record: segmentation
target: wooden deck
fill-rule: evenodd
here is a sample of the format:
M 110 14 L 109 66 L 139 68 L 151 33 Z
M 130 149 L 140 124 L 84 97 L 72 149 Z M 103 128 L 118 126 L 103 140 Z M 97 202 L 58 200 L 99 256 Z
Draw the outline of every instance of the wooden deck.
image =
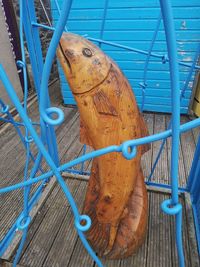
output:
M 29 231 L 27 241 L 18 266 L 34 267 L 51 266 L 57 267 L 72 266 L 95 266 L 77 236 L 74 226 L 72 213 L 68 203 L 64 196 L 62 191 L 53 178 L 49 185 L 45 188 L 43 196 L 37 206 L 32 213 L 33 219 Z M 178 266 L 177 258 L 174 245 L 174 218 L 166 215 L 160 210 L 160 204 L 165 198 L 169 198 L 168 192 L 158 192 L 155 190 L 149 190 L 149 211 L 148 232 L 146 240 L 144 244 L 136 255 L 125 260 L 117 261 L 107 261 L 103 260 L 105 266 L 114 266 L 118 267 L 133 266 L 149 267 L 166 266 Z M 19 182 L 23 180 L 23 168 L 25 160 L 25 151 L 18 137 L 12 127 L 6 126 L 7 127 L 0 131 L 0 168 L 1 172 L 0 187 Z M 56 129 L 57 139 L 61 164 L 76 157 L 82 153 L 83 146 L 79 141 L 79 115 L 76 108 L 63 107 L 61 104 L 61 98 L 59 94 L 59 86 L 56 82 L 51 88 L 52 104 L 61 107 L 65 113 L 65 120 L 63 124 Z M 4 237 L 22 209 L 23 201 L 23 194 L 22 189 L 0 196 L 0 241 Z M 181 195 L 180 198 L 183 205 L 183 231 L 184 247 L 186 262 L 186 266 L 199 266 L 199 260 L 197 252 L 192 219 L 192 214 L 187 201 L 187 196 Z M 190 168 L 197 140 L 199 129 L 185 133 L 181 136 L 180 159 L 179 163 L 180 185 L 185 187 Z M 171 141 L 168 139 L 160 160 L 151 181 L 169 183 L 170 179 L 169 171 L 170 167 L 170 157 Z M 169 115 L 144 113 L 151 134 L 165 130 L 170 119 Z M 80 181 L 67 178 L 66 181 L 81 211 L 84 196 L 87 185 L 87 181 Z M 157 142 L 152 145 L 150 152 L 146 153 L 143 159 L 143 168 L 145 176 L 148 176 L 160 146 L 160 142 Z M 0 266 L 10 266 L 17 246 L 13 244 L 3 256 Z M 37 104 L 34 102 L 29 109 L 32 120 L 37 122 L 38 118 Z M 89 170 L 91 166 L 91 162 L 86 162 L 85 169 Z M 182 124 L 190 119 L 186 117 L 181 117 Z M 33 144 L 32 150 L 35 155 L 37 150 Z M 20 233 L 18 233 L 15 243 L 19 241 Z M 48 168 L 43 162 L 43 167 L 46 171 Z M 32 191 L 37 187 L 35 186 Z

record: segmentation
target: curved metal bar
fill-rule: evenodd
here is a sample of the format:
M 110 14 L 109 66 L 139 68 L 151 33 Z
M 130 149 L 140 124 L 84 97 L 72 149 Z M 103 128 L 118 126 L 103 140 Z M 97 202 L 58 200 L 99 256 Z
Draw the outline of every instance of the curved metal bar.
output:
M 57 10 L 59 14 L 59 16 L 61 16 L 61 12 L 60 7 L 57 0 L 54 0 L 55 4 L 56 4 Z M 68 30 L 66 26 L 66 23 L 64 29 L 67 33 Z M 66 19 L 66 21 L 67 21 L 67 20 Z
M 146 55 L 148 55 L 148 51 L 143 50 L 119 44 L 114 42 L 103 40 L 99 38 L 95 38 L 87 36 L 84 37 L 87 38 L 87 39 L 98 43 L 102 43 L 107 45 L 120 48 L 125 50 L 130 51 L 141 54 Z M 33 21 L 31 26 L 38 27 L 48 30 L 55 31 L 55 28 L 50 26 L 49 26 L 39 23 Z M 151 57 L 160 58 L 163 64 L 169 61 L 169 59 L 165 56 L 167 55 L 163 55 L 155 53 L 151 53 Z M 189 69 L 192 65 L 189 63 L 185 63 L 181 61 L 178 61 L 178 64 L 182 66 L 189 67 Z M 200 70 L 200 66 L 199 65 L 195 65 L 195 69 L 198 70 Z
M 181 102 L 186 90 L 187 89 L 192 76 L 192 74 L 195 68 L 195 65 L 198 59 L 200 52 L 200 44 L 199 44 L 194 57 L 192 65 L 188 74 L 187 77 L 186 81 L 181 91 L 180 100 Z M 154 172 L 160 157 L 164 147 L 166 140 L 165 138 L 164 140 L 163 140 L 157 155 L 150 174 L 148 177 L 148 181 L 150 181 Z M 170 121 L 168 125 L 167 129 L 170 129 L 172 124 L 172 120 L 170 118 Z
M 56 178 L 69 202 L 73 212 L 76 221 L 80 221 L 80 217 L 78 209 L 71 193 L 66 185 L 64 180 L 60 174 L 54 162 L 49 154 L 46 150 L 44 145 L 33 127 L 16 94 L 1 64 L 0 65 L 0 76 L 3 83 L 11 100 L 15 106 L 21 118 L 24 122 L 34 141 L 38 148 L 41 152 L 47 163 L 51 168 L 56 177 Z M 53 49 L 56 49 L 59 41 L 61 36 L 61 33 L 54 32 L 54 39 L 53 37 L 54 42 L 51 42 L 50 47 L 48 51 L 49 56 L 45 63 L 46 67 L 43 73 L 44 77 L 42 78 L 43 84 L 42 88 L 47 90 L 48 83 L 48 79 L 50 74 L 50 68 L 51 68 L 48 64 L 52 63 L 55 52 Z M 92 249 L 87 241 L 85 237 L 81 232 L 79 228 L 77 228 L 78 233 L 85 247 L 90 255 L 95 261 L 99 267 L 103 266 L 101 262 Z M 42 107 L 45 107 L 45 100 L 44 96 L 45 90 L 41 91 L 41 99 L 40 103 Z M 64 21 L 61 17 L 61 25 L 58 29 L 62 30 L 62 24 L 64 27 Z M 65 11 L 63 8 L 63 17 L 65 17 Z M 64 6 L 69 7 L 66 3 Z M 31 185 L 31 183 L 26 185 L 27 186 Z M 43 92 L 43 97 L 42 93 Z
M 104 9 L 102 20 L 102 22 L 100 32 L 100 39 L 104 38 L 103 37 L 104 30 L 105 26 L 105 22 L 107 13 L 108 5 L 109 0 L 105 0 Z M 101 48 L 101 43 L 99 45 Z
M 117 152 L 121 152 L 124 143 L 128 144 L 128 146 L 133 146 L 131 147 L 142 145 L 148 143 L 150 143 L 161 140 L 163 138 L 170 137 L 172 134 L 172 129 L 156 134 L 142 138 L 133 140 L 129 140 L 118 146 L 117 145 L 111 146 L 94 151 L 91 152 L 77 158 L 58 167 L 57 169 L 60 173 L 70 168 L 83 162 L 103 155 L 108 153 Z M 45 173 L 40 176 L 36 177 L 30 181 L 25 182 L 23 183 L 19 183 L 6 187 L 0 189 L 0 194 L 5 193 L 12 191 L 16 189 L 22 188 L 25 186 L 39 182 L 48 178 L 54 175 L 54 171 L 50 171 L 46 173 Z M 200 118 L 199 118 L 184 124 L 180 126 L 180 133 L 183 133 L 193 128 L 200 126 Z M 1 64 L 0 66 L 0 77 L 1 75 Z
M 56 108 L 54 108 L 54 113 L 58 116 L 55 122 L 49 115 L 47 110 L 46 109 L 48 108 L 47 103 L 47 96 L 49 96 L 48 89 L 48 83 L 50 75 L 52 65 L 55 55 L 58 44 L 67 21 L 72 3 L 72 0 L 68 0 L 63 2 L 63 5 L 60 17 L 58 22 L 51 41 L 49 47 L 43 69 L 41 84 L 40 101 L 40 113 L 43 120 L 47 123 L 51 125 L 56 125 L 62 123 L 64 116 L 62 110 L 57 111 L 59 110 Z
M 162 16 L 161 11 L 157 20 L 156 28 L 153 35 L 148 52 L 147 58 L 146 59 L 144 69 L 143 82 L 144 83 L 140 84 L 142 88 L 142 101 L 141 110 L 143 113 L 145 101 L 145 93 L 146 89 L 145 91 L 147 85 L 146 80 L 147 82 L 147 72 L 150 59 L 153 48 L 157 35 L 157 33 L 158 33 L 161 22 Z
M 90 37 L 86 37 L 87 39 L 92 41 L 101 43 L 115 47 L 117 47 L 125 50 L 130 51 L 137 53 L 143 54 L 144 55 L 148 55 L 148 51 L 143 51 L 145 50 L 138 49 L 123 45 L 113 42 L 103 40 L 96 38 Z M 163 55 L 155 53 L 151 53 L 151 57 L 160 58 L 163 63 L 164 63 L 169 62 L 169 59 L 164 56 L 166 55 Z M 191 67 L 191 64 L 182 62 L 183 61 L 177 61 L 179 65 L 187 67 Z M 195 64 L 195 69 L 200 70 L 200 66 L 196 65 Z M 165 58 L 165 61 L 166 62 L 163 62 L 163 59 Z
M 171 1 L 160 0 L 160 4 L 162 13 L 167 45 L 168 51 L 170 71 L 171 86 L 172 112 L 172 139 L 171 162 L 171 173 L 172 195 L 172 199 L 171 204 L 174 206 L 180 205 L 178 197 L 178 170 L 179 146 L 180 124 L 180 100 L 179 77 L 179 73 L 177 51 L 176 43 L 176 39 L 173 16 L 171 5 Z M 182 241 L 182 218 L 180 210 L 176 215 L 176 242 L 179 261 L 180 266 L 183 267 L 184 265 L 184 257 Z
M 24 84 L 24 108 L 25 114 L 28 114 L 27 111 L 28 86 L 27 75 L 26 62 L 24 45 L 23 34 L 23 21 L 24 9 L 23 0 L 20 0 L 20 44 L 22 56 L 22 60 L 19 60 L 17 63 L 20 68 L 22 68 L 23 72 Z M 30 142 L 34 140 L 28 136 L 28 130 L 25 126 L 25 133 L 26 153 L 26 158 L 24 172 L 24 181 L 25 183 L 28 179 L 28 170 L 30 159 Z M 24 228 L 20 229 L 23 231 L 23 238 L 22 238 L 16 255 L 14 260 L 13 267 L 16 267 L 17 264 L 24 246 L 27 234 L 28 228 L 30 222 L 25 226 L 24 224 Z M 29 216 L 29 210 L 28 206 L 29 194 L 31 189 L 31 185 L 24 187 L 24 193 L 23 202 L 24 200 L 23 207 L 23 218 L 28 218 Z
M 26 66 L 26 60 L 24 47 L 23 32 L 23 0 L 20 0 L 20 4 L 19 2 L 20 8 L 20 26 L 19 24 L 20 43 L 22 59 L 21 61 L 18 61 L 18 66 L 20 66 L 21 67 L 23 72 L 24 86 L 24 108 L 27 113 L 27 107 L 28 89 L 27 71 Z

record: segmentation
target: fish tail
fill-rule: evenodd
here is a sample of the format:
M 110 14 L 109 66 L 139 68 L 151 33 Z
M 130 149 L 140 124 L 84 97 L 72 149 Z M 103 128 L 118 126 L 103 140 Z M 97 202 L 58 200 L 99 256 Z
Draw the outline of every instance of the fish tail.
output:
M 145 239 L 147 227 L 148 211 L 147 191 L 144 182 L 144 177 L 141 169 L 137 178 L 135 189 L 129 199 L 127 207 L 128 211 L 126 216 L 121 220 L 119 225 L 117 234 L 113 248 L 111 252 L 106 257 L 110 259 L 115 259 L 124 258 L 129 256 L 135 253 L 141 245 Z

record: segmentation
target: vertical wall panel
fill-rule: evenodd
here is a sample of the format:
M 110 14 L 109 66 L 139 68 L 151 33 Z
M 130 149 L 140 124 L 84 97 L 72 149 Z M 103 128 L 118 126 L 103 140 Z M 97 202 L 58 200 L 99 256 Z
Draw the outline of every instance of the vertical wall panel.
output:
M 139 49 L 148 50 L 157 23 L 157 19 L 160 12 L 159 1 L 155 0 L 151 1 L 147 0 L 142 1 L 136 0 L 109 0 L 103 36 L 104 40 L 112 41 Z M 189 1 L 185 0 L 172 0 L 177 38 L 178 50 L 178 57 L 180 61 L 192 63 L 198 43 L 200 40 L 200 4 L 199 0 L 193 0 Z M 157 58 L 151 58 L 148 69 L 147 80 L 147 85 L 145 103 L 145 110 L 149 111 L 164 112 L 171 112 L 170 88 L 169 73 L 169 64 L 162 64 L 161 60 Z M 96 1 L 82 0 L 84 1 L 74 0 L 67 25 L 69 31 L 82 35 L 86 34 L 91 37 L 100 38 L 100 34 L 105 3 L 105 0 L 96 0 Z M 146 57 L 147 56 L 131 52 L 107 45 L 102 45 L 102 49 L 117 62 L 130 82 L 137 99 L 139 105 L 141 105 L 142 98 L 139 83 L 142 82 Z M 162 22 L 160 28 L 155 45 L 152 52 L 163 54 L 167 53 L 166 49 L 165 34 L 163 28 Z M 75 103 L 64 76 L 60 67 L 59 70 L 61 80 L 64 103 L 71 104 Z M 181 113 L 187 113 L 193 84 L 194 74 L 181 104 Z M 188 67 L 180 67 L 180 86 L 182 89 L 188 73 Z M 59 13 L 56 7 L 55 1 L 51 0 L 52 6 L 52 13 L 55 25 L 59 17 Z M 62 0 L 58 0 L 60 7 L 62 9 Z

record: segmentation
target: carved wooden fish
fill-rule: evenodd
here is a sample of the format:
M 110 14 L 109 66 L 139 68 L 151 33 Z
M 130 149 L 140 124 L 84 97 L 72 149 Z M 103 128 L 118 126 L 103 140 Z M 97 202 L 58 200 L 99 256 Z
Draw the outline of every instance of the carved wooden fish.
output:
M 80 137 L 82 142 L 91 146 L 96 150 L 111 145 L 118 145 L 126 140 L 139 138 L 148 135 L 148 131 L 143 118 L 139 111 L 131 88 L 127 80 L 117 65 L 96 46 L 89 41 L 77 35 L 69 33 L 64 33 L 61 39 L 57 52 L 58 57 L 76 101 L 80 113 L 81 123 Z M 100 255 L 109 258 L 121 258 L 134 253 L 141 244 L 145 236 L 147 221 L 147 195 L 140 163 L 142 154 L 149 149 L 148 145 L 138 147 L 137 156 L 131 160 L 126 160 L 121 153 L 110 153 L 93 160 L 92 171 L 88 187 L 84 204 L 84 213 L 88 214 L 92 220 L 92 225 L 90 230 L 86 234 L 88 239 L 94 248 Z

